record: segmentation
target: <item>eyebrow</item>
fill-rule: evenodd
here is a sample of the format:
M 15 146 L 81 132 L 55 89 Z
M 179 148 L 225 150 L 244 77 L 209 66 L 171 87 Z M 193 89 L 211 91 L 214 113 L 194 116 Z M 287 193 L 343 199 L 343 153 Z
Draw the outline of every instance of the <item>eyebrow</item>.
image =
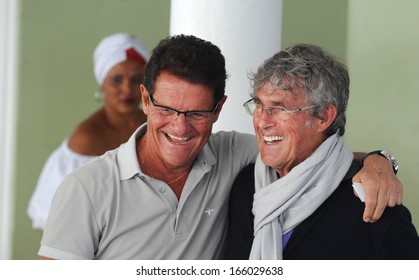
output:
M 269 106 L 280 106 L 285 107 L 284 102 L 282 101 L 272 101 L 272 105 Z M 260 103 L 264 105 L 262 101 L 259 99 L 261 98 L 255 97 L 253 98 L 254 102 Z
M 150 101 L 156 105 L 160 107 L 174 111 L 181 113 L 191 113 L 189 112 L 195 113 L 193 112 L 200 113 L 213 113 L 216 108 L 218 108 L 218 101 L 212 109 L 208 110 L 191 110 L 183 111 L 164 105 L 162 105 L 155 101 L 153 97 L 150 95 L 149 94 Z

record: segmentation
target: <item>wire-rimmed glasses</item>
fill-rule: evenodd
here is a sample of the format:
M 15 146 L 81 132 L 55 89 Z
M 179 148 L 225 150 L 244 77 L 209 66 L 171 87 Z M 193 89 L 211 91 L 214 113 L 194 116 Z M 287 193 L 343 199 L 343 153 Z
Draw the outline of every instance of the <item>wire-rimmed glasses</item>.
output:
M 259 103 L 255 102 L 254 98 L 252 98 L 244 103 L 243 105 L 245 108 L 247 113 L 253 116 L 259 116 L 262 114 L 263 110 L 266 110 L 271 118 L 278 120 L 280 120 L 284 119 L 287 115 L 299 112 L 312 108 L 316 107 L 316 105 L 309 106 L 300 108 L 294 110 L 290 110 L 284 107 L 280 106 L 264 106 Z

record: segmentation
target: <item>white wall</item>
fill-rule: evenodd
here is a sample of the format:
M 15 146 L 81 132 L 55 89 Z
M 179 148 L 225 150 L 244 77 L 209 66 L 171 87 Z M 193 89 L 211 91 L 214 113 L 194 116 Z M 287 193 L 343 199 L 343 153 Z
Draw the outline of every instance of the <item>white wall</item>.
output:
M 13 174 L 15 142 L 16 120 L 16 98 L 17 92 L 16 88 L 17 64 L 17 49 L 18 27 L 18 12 L 19 0 L 0 0 L 0 259 L 10 259 L 11 249 L 12 206 L 13 196 L 12 188 L 13 184 Z
M 212 42 L 220 48 L 226 59 L 226 66 L 229 77 L 226 87 L 227 100 L 224 106 L 219 119 L 214 126 L 214 131 L 221 130 L 235 130 L 254 134 L 251 116 L 247 115 L 242 105 L 248 99 L 251 90 L 248 75 L 249 71 L 255 71 L 262 62 L 280 49 L 281 39 L 282 0 L 208 0 L 204 1 L 188 0 L 171 0 L 170 34 L 190 34 Z

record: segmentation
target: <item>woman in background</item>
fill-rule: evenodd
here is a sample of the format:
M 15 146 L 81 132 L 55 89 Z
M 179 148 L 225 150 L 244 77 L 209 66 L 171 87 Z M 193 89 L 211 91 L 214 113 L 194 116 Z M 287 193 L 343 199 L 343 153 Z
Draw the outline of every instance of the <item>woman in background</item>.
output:
M 33 228 L 42 230 L 46 221 L 51 204 L 52 199 L 57 188 L 65 176 L 93 158 L 117 147 L 126 141 L 139 126 L 147 120 L 141 108 L 139 86 L 142 82 L 145 66 L 149 58 L 149 54 L 139 39 L 129 34 L 123 33 L 117 33 L 103 39 L 95 49 L 93 59 L 95 78 L 100 88 L 99 92 L 95 93 L 95 98 L 103 100 L 103 106 L 78 125 L 72 135 L 66 139 L 62 143 L 49 157 L 39 177 L 35 191 L 30 200 L 27 212 L 32 221 Z

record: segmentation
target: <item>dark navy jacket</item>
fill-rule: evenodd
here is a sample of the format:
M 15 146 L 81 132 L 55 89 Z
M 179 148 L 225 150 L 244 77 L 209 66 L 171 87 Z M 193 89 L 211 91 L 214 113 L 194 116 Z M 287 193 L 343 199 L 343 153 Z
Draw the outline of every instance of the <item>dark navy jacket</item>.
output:
M 353 194 L 352 178 L 359 169 L 354 163 L 345 178 L 331 196 L 310 216 L 295 228 L 283 252 L 284 259 L 324 259 L 328 260 L 373 259 L 419 259 L 419 238 L 416 230 L 411 220 L 411 215 L 407 208 L 400 205 L 393 208 L 387 208 L 381 218 L 375 223 L 365 223 L 362 218 L 365 205 Z M 254 163 L 243 170 L 238 176 L 233 186 L 230 198 L 229 221 L 229 230 L 227 244 L 224 255 L 224 259 L 248 259 L 253 241 L 253 221 L 252 206 L 254 190 Z

